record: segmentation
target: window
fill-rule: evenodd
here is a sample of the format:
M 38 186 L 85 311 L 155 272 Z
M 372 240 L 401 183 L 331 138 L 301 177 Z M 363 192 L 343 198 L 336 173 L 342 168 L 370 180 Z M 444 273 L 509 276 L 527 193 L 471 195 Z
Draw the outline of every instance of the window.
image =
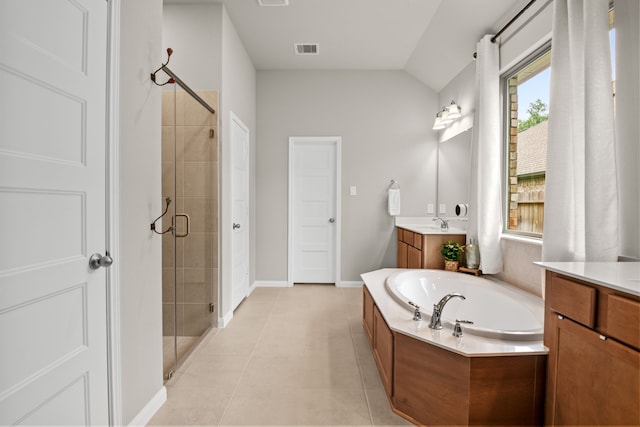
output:
M 506 153 L 506 227 L 507 231 L 541 237 L 544 224 L 544 206 L 547 138 L 551 65 L 551 46 L 546 46 L 520 63 L 512 70 L 503 76 L 503 88 L 505 95 Z M 611 61 L 613 67 L 615 50 L 614 12 L 612 8 L 609 13 Z M 615 91 L 615 66 L 613 69 L 612 95 Z
M 507 163 L 508 201 L 507 230 L 540 236 L 543 230 L 546 159 L 551 52 L 548 45 L 544 50 L 529 58 L 505 76 L 504 80 L 507 105 L 505 110 L 507 114 Z

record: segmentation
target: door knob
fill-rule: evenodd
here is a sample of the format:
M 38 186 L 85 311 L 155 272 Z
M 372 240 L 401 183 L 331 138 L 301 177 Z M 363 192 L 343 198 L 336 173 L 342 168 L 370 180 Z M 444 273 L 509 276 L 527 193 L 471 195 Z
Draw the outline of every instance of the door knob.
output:
M 96 270 L 102 267 L 107 267 L 112 266 L 113 260 L 108 254 L 103 256 L 99 253 L 94 253 L 89 260 L 89 265 L 91 269 Z
M 242 226 L 241 225 L 237 223 L 233 223 L 233 230 L 238 229 Z
M 330 223 L 334 223 L 335 222 L 335 218 L 330 218 L 329 221 Z

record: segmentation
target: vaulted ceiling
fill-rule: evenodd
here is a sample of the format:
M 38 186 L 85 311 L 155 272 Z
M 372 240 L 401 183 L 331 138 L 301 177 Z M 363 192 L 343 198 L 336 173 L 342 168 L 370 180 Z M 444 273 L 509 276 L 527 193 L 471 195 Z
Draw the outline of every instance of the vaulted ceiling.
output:
M 294 69 L 405 70 L 434 90 L 439 91 L 470 62 L 477 42 L 485 34 L 494 33 L 526 4 L 528 0 L 289 0 L 289 6 L 260 6 L 257 0 L 211 0 L 224 4 L 233 23 L 257 70 Z M 319 43 L 319 54 L 299 56 L 294 53 L 294 43 Z

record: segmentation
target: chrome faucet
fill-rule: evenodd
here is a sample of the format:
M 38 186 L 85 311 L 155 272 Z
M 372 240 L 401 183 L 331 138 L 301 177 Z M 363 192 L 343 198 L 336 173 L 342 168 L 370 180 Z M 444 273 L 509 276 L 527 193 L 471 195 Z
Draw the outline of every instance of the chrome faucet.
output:
M 422 319 L 421 313 L 420 311 L 420 307 L 411 301 L 408 301 L 408 304 L 414 307 L 414 311 L 413 318 L 414 321 L 421 321 Z
M 441 230 L 448 230 L 449 226 L 448 225 L 448 221 L 445 219 L 440 217 L 436 217 L 432 220 L 435 221 L 439 220 L 441 221 L 441 225 L 440 226 Z
M 442 329 L 441 318 L 442 312 L 447 302 L 452 298 L 457 297 L 462 299 L 466 299 L 462 294 L 458 293 L 452 293 L 444 296 L 438 303 L 433 305 L 433 312 L 431 316 L 431 320 L 429 326 L 430 328 L 440 330 L 438 329 Z

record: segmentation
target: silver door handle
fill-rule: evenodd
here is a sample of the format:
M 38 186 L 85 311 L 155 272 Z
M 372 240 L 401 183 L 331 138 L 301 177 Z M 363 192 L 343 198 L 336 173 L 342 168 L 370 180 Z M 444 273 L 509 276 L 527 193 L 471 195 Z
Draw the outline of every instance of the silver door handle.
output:
M 241 227 L 241 225 L 237 223 L 233 223 L 233 230 L 238 229 L 242 228 Z
M 99 253 L 94 253 L 89 260 L 89 265 L 91 269 L 96 270 L 102 267 L 107 267 L 112 266 L 113 260 L 108 254 L 103 256 Z
M 330 223 L 334 223 L 335 222 L 335 218 L 330 218 L 329 221 Z

